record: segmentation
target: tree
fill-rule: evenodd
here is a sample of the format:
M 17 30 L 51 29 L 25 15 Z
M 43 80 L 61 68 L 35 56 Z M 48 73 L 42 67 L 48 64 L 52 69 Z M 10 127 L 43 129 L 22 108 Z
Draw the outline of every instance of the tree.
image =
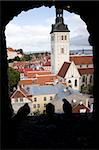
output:
M 24 54 L 22 49 L 17 49 L 16 51 L 21 53 L 23 55 Z
M 10 67 L 8 69 L 8 76 L 9 86 L 9 90 L 12 91 L 13 91 L 13 88 L 17 86 L 18 82 L 20 79 L 20 73 L 14 69 Z
M 31 54 L 25 54 L 21 59 L 21 61 L 30 61 L 32 59 Z
M 17 55 L 14 59 L 14 61 L 20 61 L 20 59 Z

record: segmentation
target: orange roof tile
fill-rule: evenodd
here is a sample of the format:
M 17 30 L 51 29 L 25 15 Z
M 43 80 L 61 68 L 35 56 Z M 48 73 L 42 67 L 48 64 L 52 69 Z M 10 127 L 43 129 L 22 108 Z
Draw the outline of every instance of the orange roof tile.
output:
M 33 84 L 33 80 L 28 79 L 24 80 L 26 79 L 22 80 L 20 80 L 19 83 L 19 85 L 26 85 Z
M 70 56 L 70 61 L 75 61 L 73 62 L 77 65 L 84 64 L 93 64 L 93 56 Z
M 51 74 L 51 72 L 49 71 L 28 71 L 24 74 L 29 78 L 37 76 L 36 75 L 36 74 L 41 75 Z
M 64 63 L 58 73 L 58 77 L 59 76 L 64 78 L 71 63 L 65 62 Z
M 86 74 L 93 74 L 94 72 L 94 68 L 79 68 L 78 70 L 81 75 Z
M 7 48 L 8 51 L 12 52 L 16 51 L 15 50 L 11 48 Z

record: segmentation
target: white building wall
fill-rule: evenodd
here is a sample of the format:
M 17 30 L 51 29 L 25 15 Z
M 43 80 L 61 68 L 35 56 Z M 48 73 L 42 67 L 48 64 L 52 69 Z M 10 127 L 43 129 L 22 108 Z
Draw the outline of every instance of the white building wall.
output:
M 81 77 L 79 73 L 75 64 L 73 63 L 75 62 L 72 62 L 67 72 L 65 78 L 67 83 L 70 79 L 71 83 L 71 85 L 73 89 L 78 90 L 80 90 L 80 77 Z M 75 80 L 77 80 L 77 86 L 75 86 Z
M 7 59 L 10 60 L 8 59 L 13 59 L 17 56 L 17 52 L 9 52 L 9 50 L 7 54 L 8 54 L 8 55 Z
M 51 34 L 51 62 L 52 72 L 56 74 L 57 74 L 61 67 L 65 61 L 68 62 L 69 62 L 69 32 L 55 32 Z M 64 52 L 62 54 L 62 48 Z M 63 39 L 62 41 L 62 37 L 63 35 Z M 65 41 L 65 37 L 66 35 L 66 39 Z

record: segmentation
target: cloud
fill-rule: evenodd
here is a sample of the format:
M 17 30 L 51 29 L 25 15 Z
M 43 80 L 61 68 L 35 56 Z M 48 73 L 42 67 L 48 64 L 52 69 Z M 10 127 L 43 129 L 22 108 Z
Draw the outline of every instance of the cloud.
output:
M 18 48 L 22 48 L 25 51 L 32 50 L 36 51 L 34 50 L 46 50 L 46 49 L 49 45 L 50 39 L 49 34 L 50 30 L 49 27 L 47 27 L 40 25 L 32 25 L 28 26 L 30 25 L 21 26 L 10 23 L 9 23 L 6 28 L 6 32 L 4 33 L 6 33 L 7 45 L 8 46 L 18 49 Z
M 11 21 L 6 27 L 6 32 L 5 30 L 7 45 L 7 47 L 11 47 L 17 49 L 21 48 L 25 51 L 27 52 L 28 51 L 49 51 L 51 46 L 50 45 L 50 38 L 51 24 L 54 24 L 55 22 L 55 17 L 51 16 L 53 17 L 49 17 L 44 20 L 39 24 L 39 22 L 37 25 L 33 24 L 27 25 L 16 24 Z M 73 48 L 73 47 L 78 49 L 83 47 L 91 48 L 89 43 L 88 40 L 89 33 L 88 32 L 86 29 L 86 24 L 79 18 L 81 17 L 73 13 L 67 13 L 69 12 L 65 13 L 64 14 L 64 23 L 67 24 L 70 31 L 70 48 L 74 49 Z

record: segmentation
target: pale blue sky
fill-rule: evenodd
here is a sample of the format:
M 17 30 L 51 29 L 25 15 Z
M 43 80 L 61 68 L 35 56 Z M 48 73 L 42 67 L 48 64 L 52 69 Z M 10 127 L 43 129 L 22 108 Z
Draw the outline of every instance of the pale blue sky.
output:
M 50 37 L 51 25 L 55 23 L 56 12 L 54 7 L 49 8 L 47 7 L 39 7 L 41 8 L 30 9 L 30 10 L 25 12 L 21 12 L 18 16 L 13 18 L 13 19 L 6 27 L 6 35 L 7 47 L 11 47 L 17 49 L 22 48 L 25 52 L 34 51 L 50 51 Z M 81 20 L 79 16 L 73 13 L 69 13 L 68 11 L 64 11 L 64 15 L 63 13 L 64 19 L 64 23 L 67 24 L 70 31 L 70 49 L 91 49 L 91 47 L 88 41 L 88 38 L 89 34 L 86 29 L 86 24 Z

